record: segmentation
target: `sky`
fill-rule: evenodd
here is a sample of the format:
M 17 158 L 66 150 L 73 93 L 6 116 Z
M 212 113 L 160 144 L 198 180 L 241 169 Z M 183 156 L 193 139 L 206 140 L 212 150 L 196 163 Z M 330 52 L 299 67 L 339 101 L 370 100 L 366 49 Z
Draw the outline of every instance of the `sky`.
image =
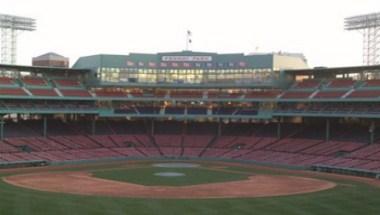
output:
M 20 32 L 18 40 L 18 64 L 30 65 L 32 58 L 48 52 L 55 52 L 70 58 L 71 65 L 81 56 L 104 54 L 151 53 L 185 50 L 186 41 L 186 31 L 191 29 L 193 42 L 189 48 L 193 51 L 200 51 L 224 53 L 285 52 L 304 53 L 311 67 L 320 66 L 334 67 L 339 66 L 353 66 L 362 64 L 362 35 L 358 32 L 348 32 L 344 30 L 344 17 L 376 12 L 380 12 L 380 5 L 379 0 L 105 0 L 0 0 L 0 13 L 29 17 L 37 19 L 37 30 L 33 32 Z

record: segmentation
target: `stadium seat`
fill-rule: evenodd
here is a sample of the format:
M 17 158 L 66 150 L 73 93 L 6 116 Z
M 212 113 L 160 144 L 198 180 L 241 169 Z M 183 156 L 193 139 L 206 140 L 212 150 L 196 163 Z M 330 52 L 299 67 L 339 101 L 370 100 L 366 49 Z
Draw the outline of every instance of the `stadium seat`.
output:
M 28 96 L 28 94 L 21 88 L 0 88 L 0 95 L 18 96 Z
M 300 89 L 314 89 L 318 87 L 319 87 L 320 83 L 320 81 L 312 79 L 306 79 L 300 82 L 296 82 L 293 88 Z
M 80 87 L 82 86 L 80 82 L 81 81 L 76 80 L 66 79 L 55 79 L 54 81 L 58 87 Z
M 246 92 L 245 98 L 258 99 L 269 98 L 267 99 L 275 98 L 281 94 L 281 91 L 279 90 L 270 90 L 266 91 L 251 91 L 247 93 Z
M 55 90 L 53 89 L 27 89 L 35 96 L 51 96 L 55 97 L 59 95 L 55 92 Z
M 353 88 L 355 83 L 357 83 L 354 80 L 350 79 L 335 79 L 331 80 L 329 84 L 326 86 L 329 88 Z
M 91 97 L 90 93 L 86 90 L 78 89 L 60 89 L 60 93 L 61 92 L 63 96 L 70 97 Z
M 0 77 L 0 85 L 15 85 L 14 79 L 7 77 Z
M 346 91 L 320 91 L 312 97 L 314 98 L 312 99 L 336 99 L 340 98 L 348 92 Z
M 307 98 L 311 96 L 313 92 L 311 91 L 288 91 L 284 93 L 281 97 L 281 99 L 303 99 Z
M 345 98 L 375 98 L 380 97 L 380 90 L 356 90 L 352 92 Z
M 47 83 L 43 78 L 39 77 L 34 77 L 26 76 L 21 79 L 24 84 L 30 86 L 46 86 L 47 84 Z

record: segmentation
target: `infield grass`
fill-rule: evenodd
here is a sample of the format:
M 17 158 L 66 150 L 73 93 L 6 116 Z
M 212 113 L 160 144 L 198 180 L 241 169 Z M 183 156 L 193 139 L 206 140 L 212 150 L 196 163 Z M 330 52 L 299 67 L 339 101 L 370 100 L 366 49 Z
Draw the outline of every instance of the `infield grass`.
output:
M 148 167 L 142 167 L 144 168 L 124 169 L 120 169 L 100 170 L 92 172 L 95 177 L 119 181 L 127 182 L 149 186 L 157 185 L 176 186 L 192 185 L 199 184 L 232 181 L 248 179 L 248 175 L 240 173 L 231 173 L 222 171 L 206 169 L 197 167 L 195 168 L 170 168 Z M 184 176 L 174 177 L 165 177 L 153 175 L 156 173 L 162 173 L 165 172 L 174 172 L 186 174 Z

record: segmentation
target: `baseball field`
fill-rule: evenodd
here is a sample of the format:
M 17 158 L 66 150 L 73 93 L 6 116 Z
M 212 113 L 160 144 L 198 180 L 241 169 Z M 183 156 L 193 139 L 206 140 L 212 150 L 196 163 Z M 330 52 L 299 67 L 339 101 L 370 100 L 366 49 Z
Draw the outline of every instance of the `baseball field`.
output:
M 380 180 L 373 179 L 306 171 L 259 166 L 248 164 L 207 161 L 161 161 L 126 161 L 86 164 L 10 169 L 1 170 L 0 193 L 0 214 L 101 214 L 222 214 L 340 214 L 344 215 L 363 214 L 380 214 Z

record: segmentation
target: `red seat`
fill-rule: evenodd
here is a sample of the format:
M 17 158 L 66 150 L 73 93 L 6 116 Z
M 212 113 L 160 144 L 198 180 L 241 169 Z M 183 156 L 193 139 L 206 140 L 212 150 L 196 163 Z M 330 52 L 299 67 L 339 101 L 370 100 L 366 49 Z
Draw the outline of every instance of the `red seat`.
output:
M 322 91 L 318 92 L 313 98 L 315 99 L 330 98 L 340 98 L 348 91 Z
M 366 87 L 380 87 L 380 81 L 379 79 L 376 79 L 372 80 L 367 80 L 365 85 L 363 86 Z
M 43 78 L 37 77 L 26 77 L 22 78 L 23 83 L 27 85 L 44 86 L 48 85 L 47 84 L 47 83 Z
M 203 92 L 201 91 L 172 91 L 171 93 L 170 91 L 170 96 L 174 98 L 201 98 L 203 96 Z
M 35 96 L 58 96 L 56 92 L 52 89 L 29 89 L 30 92 Z
M 21 88 L 0 88 L 0 95 L 4 95 L 21 96 L 28 96 L 28 94 Z
M 6 77 L 0 77 L 0 85 L 13 85 L 15 84 L 12 78 Z
M 347 98 L 373 98 L 380 97 L 380 90 L 357 90 L 355 91 L 354 91 L 347 96 Z
M 75 90 L 69 89 L 71 90 L 67 89 L 60 89 L 61 92 L 63 96 L 80 97 L 91 97 L 90 93 L 86 90 Z
M 315 88 L 319 86 L 320 84 L 321 83 L 317 80 L 310 79 L 306 79 L 301 82 L 296 83 L 295 88 L 300 88 L 304 89 L 311 88 Z
M 284 93 L 281 98 L 284 99 L 296 99 L 307 98 L 314 92 L 304 91 L 288 91 Z
M 67 87 L 77 87 L 81 86 L 80 82 L 76 80 L 64 79 L 57 79 L 53 81 L 60 86 Z
M 328 88 L 348 88 L 353 87 L 353 86 L 355 83 L 355 81 L 351 79 L 336 79 L 332 80 L 328 86 Z
M 282 92 L 279 90 L 271 90 L 267 91 L 252 91 L 247 93 L 245 97 L 246 98 L 275 98 Z
M 120 91 L 108 91 L 102 90 L 99 90 L 95 91 L 95 94 L 100 97 L 125 97 L 128 95 L 124 92 Z

